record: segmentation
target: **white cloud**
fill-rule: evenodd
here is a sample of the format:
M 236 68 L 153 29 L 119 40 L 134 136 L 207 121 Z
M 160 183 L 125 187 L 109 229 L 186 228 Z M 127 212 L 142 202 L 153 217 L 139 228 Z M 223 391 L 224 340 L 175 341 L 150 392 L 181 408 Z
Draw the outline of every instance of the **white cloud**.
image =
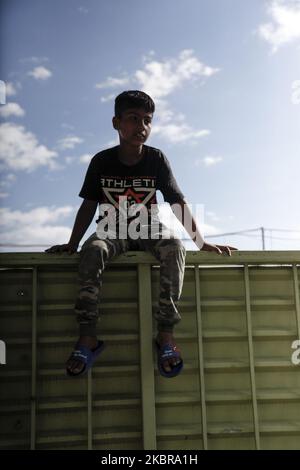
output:
M 113 93 L 111 94 L 110 94 L 104 97 L 101 97 L 101 102 L 104 102 L 102 103 L 106 102 L 111 101 L 115 98 L 115 94 Z
M 219 71 L 219 69 L 210 67 L 202 63 L 194 54 L 193 50 L 188 49 L 182 51 L 179 55 L 177 59 L 170 59 L 160 62 L 153 60 L 145 64 L 144 68 L 135 72 L 134 76 L 137 81 L 145 92 L 150 94 L 153 99 L 163 98 L 169 95 L 179 88 L 182 87 L 185 82 L 195 81 L 203 77 L 209 77 Z
M 0 182 L 0 188 L 9 188 L 16 180 L 16 176 L 14 174 L 10 173 L 9 173 L 5 175 Z
M 9 118 L 7 117 L 12 116 L 21 117 L 25 115 L 25 112 L 23 108 L 17 103 L 13 102 L 10 102 L 0 107 L 0 116 L 4 118 Z
M 215 212 L 210 211 L 206 211 L 206 215 L 213 221 L 216 222 L 220 221 L 220 219 L 215 213 Z
M 63 206 L 61 207 L 39 207 L 26 212 L 15 210 L 12 211 L 6 208 L 0 209 L 1 216 L 0 219 L 0 225 L 8 228 L 13 227 L 19 222 L 20 224 L 25 225 L 32 223 L 34 221 L 38 225 L 43 225 L 47 223 L 52 223 L 56 222 L 60 219 L 69 216 L 74 210 L 74 208 L 70 206 Z
M 50 70 L 43 66 L 37 66 L 31 71 L 27 74 L 33 77 L 37 80 L 46 80 L 52 76 L 52 72 Z
M 206 136 L 210 134 L 210 130 L 206 129 L 194 129 L 186 123 L 186 117 L 181 113 L 174 113 L 169 107 L 169 105 L 166 99 L 156 99 L 156 108 L 157 120 L 152 130 L 152 135 L 158 135 L 162 138 L 174 144 L 185 142 L 194 143 L 198 139 Z
M 79 159 L 80 163 L 87 164 L 85 163 L 89 163 L 92 157 L 92 155 L 90 154 L 85 154 L 79 157 Z
M 300 0 L 272 0 L 268 7 L 268 12 L 271 17 L 271 21 L 260 25 L 258 29 L 258 34 L 272 46 L 272 52 L 275 53 L 281 45 L 289 43 L 300 39 Z
M 16 180 L 16 176 L 14 174 L 10 173 L 7 174 L 2 176 L 2 178 L 0 182 L 0 198 L 3 198 L 1 199 L 8 197 L 10 193 L 6 192 L 12 185 Z
M 66 164 L 70 164 L 74 162 L 76 159 L 75 157 L 67 156 L 65 158 L 65 162 Z
M 1 80 L 0 81 L 0 105 L 2 105 L 6 103 L 6 89 L 5 82 Z
M 208 155 L 202 158 L 199 158 L 195 160 L 195 165 L 198 166 L 203 164 L 207 167 L 213 166 L 217 164 L 222 161 L 223 161 L 223 158 L 220 156 L 214 156 Z
M 170 142 L 175 144 L 194 140 L 199 138 L 204 137 L 210 134 L 210 131 L 206 129 L 197 130 L 193 130 L 191 127 L 186 124 L 182 123 L 173 124 L 169 123 L 161 123 L 163 124 L 158 124 L 153 127 L 152 134 L 161 136 L 161 137 L 166 139 Z
M 56 224 L 74 213 L 75 208 L 70 206 L 64 206 L 62 207 L 39 207 L 26 212 L 4 208 L 0 209 L 1 243 L 16 244 L 49 244 L 49 246 L 54 244 L 67 243 L 71 233 L 71 229 L 67 226 Z M 18 230 L 15 229 L 17 225 Z
M 128 77 L 115 78 L 113 77 L 109 77 L 103 82 L 97 83 L 95 86 L 95 88 L 99 89 L 106 88 L 118 87 L 122 87 L 129 84 L 130 82 L 130 78 Z
M 34 134 L 28 131 L 22 126 L 11 123 L 5 123 L 0 125 L 0 161 L 3 167 L 15 170 L 24 170 L 30 172 L 41 166 L 47 166 L 51 169 L 57 169 L 58 166 L 55 160 L 57 156 L 56 152 L 48 149 L 46 146 L 40 144 Z
M 150 50 L 149 52 L 142 56 L 142 59 L 143 63 L 144 63 L 148 62 L 151 58 L 155 56 L 156 54 L 154 50 Z
M 77 145 L 83 142 L 83 139 L 77 136 L 68 136 L 64 138 L 59 140 L 58 143 L 59 147 L 64 150 L 65 149 L 72 149 Z
M 69 130 L 74 130 L 74 126 L 71 125 L 67 123 L 63 123 L 62 122 L 61 127 Z
M 138 70 L 128 77 L 109 77 L 103 82 L 96 85 L 96 88 L 118 87 L 131 84 L 136 85 L 151 96 L 155 100 L 163 98 L 169 95 L 179 88 L 183 86 L 185 82 L 189 82 L 198 80 L 204 77 L 209 77 L 217 73 L 220 69 L 211 67 L 204 64 L 195 56 L 193 49 L 187 49 L 180 52 L 178 58 L 173 58 L 162 61 L 152 60 L 153 50 L 151 55 L 144 58 L 144 68 Z
M 6 178 L 8 180 L 6 181 L 12 182 L 16 181 L 16 177 L 13 173 L 9 173 L 11 174 L 8 174 Z
M 11 96 L 16 95 L 16 92 L 17 94 L 16 88 L 12 82 L 7 82 L 6 85 L 6 94 L 7 96 Z

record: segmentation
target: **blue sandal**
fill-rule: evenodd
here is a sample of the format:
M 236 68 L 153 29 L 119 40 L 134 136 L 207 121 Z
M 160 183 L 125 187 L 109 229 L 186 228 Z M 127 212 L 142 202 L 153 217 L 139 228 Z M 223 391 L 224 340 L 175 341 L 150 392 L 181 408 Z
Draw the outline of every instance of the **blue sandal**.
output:
M 83 369 L 79 373 L 75 373 L 71 372 L 67 367 L 67 375 L 72 376 L 77 376 L 84 375 L 90 369 L 97 358 L 104 349 L 105 345 L 103 341 L 98 341 L 98 345 L 96 349 L 91 350 L 87 347 L 83 345 L 76 344 L 74 351 L 71 354 L 68 360 L 73 359 L 81 361 L 84 365 Z
M 176 350 L 176 346 L 172 346 L 171 344 L 166 344 L 161 348 L 158 342 L 156 340 L 157 358 L 157 363 L 158 369 L 161 375 L 167 378 L 171 378 L 177 376 L 181 371 L 183 367 L 183 361 L 181 358 L 180 353 Z M 163 363 L 167 360 L 172 358 L 181 359 L 180 363 L 175 366 L 169 365 L 172 369 L 168 372 L 163 368 Z

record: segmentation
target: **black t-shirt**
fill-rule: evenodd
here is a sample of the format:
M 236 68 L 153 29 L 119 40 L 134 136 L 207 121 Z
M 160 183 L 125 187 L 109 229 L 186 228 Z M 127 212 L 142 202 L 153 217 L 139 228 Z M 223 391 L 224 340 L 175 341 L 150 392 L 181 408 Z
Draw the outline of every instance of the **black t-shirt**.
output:
M 169 162 L 163 152 L 156 148 L 144 145 L 143 148 L 144 152 L 140 161 L 134 165 L 130 166 L 126 165 L 119 160 L 118 155 L 119 146 L 107 149 L 96 154 L 92 159 L 88 168 L 82 188 L 79 194 L 82 198 L 99 202 L 99 204 L 111 204 L 118 209 L 119 197 L 126 197 L 130 204 L 143 204 L 149 212 L 152 204 L 157 205 L 156 191 L 160 189 L 165 201 L 171 204 L 178 202 L 184 198 L 173 175 Z

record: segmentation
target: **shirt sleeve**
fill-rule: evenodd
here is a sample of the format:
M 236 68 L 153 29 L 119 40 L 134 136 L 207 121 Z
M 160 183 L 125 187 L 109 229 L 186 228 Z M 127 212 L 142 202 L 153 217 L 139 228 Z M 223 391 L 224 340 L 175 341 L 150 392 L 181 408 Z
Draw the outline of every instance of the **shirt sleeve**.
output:
M 99 162 L 99 158 L 97 153 L 92 159 L 87 170 L 84 181 L 83 185 L 79 194 L 79 197 L 86 199 L 95 201 L 99 201 L 100 197 L 100 193 L 99 188 L 100 190 Z
M 161 152 L 161 162 L 159 174 L 158 184 L 158 188 L 162 193 L 165 201 L 171 204 L 178 202 L 185 198 L 179 187 L 174 176 L 169 162 L 166 156 Z

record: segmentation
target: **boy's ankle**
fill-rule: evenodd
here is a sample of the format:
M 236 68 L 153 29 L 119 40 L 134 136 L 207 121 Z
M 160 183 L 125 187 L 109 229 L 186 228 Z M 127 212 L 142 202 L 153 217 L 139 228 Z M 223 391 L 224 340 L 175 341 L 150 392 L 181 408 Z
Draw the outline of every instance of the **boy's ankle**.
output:
M 81 335 L 79 336 L 78 342 L 79 344 L 85 346 L 89 348 L 93 348 L 97 347 L 98 342 L 97 340 L 97 336 Z
M 174 337 L 173 332 L 159 331 L 157 335 L 157 340 L 160 344 L 173 343 L 174 341 Z

